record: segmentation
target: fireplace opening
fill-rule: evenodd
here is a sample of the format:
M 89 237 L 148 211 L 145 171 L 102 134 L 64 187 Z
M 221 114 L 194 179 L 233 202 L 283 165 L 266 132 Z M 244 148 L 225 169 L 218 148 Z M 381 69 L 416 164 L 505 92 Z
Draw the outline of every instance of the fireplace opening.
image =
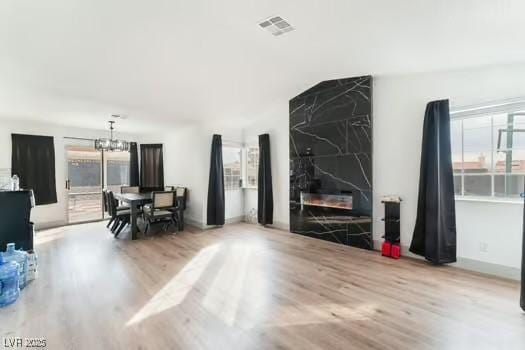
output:
M 329 194 L 315 193 L 301 192 L 301 207 L 303 210 L 304 206 L 310 206 L 319 207 L 339 209 L 352 210 L 353 208 L 353 198 L 351 194 Z

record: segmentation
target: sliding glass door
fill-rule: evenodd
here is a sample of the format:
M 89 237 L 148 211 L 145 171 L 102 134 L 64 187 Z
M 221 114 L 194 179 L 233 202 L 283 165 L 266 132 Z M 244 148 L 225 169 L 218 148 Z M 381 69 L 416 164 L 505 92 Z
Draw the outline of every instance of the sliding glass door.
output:
M 130 152 L 104 152 L 103 156 L 104 162 L 104 180 L 105 188 L 116 193 L 120 193 L 121 186 L 128 186 L 129 184 Z
M 80 146 L 66 146 L 67 176 L 66 185 L 68 216 L 68 223 L 76 223 L 103 219 L 103 212 L 102 191 L 103 185 L 102 181 L 103 177 L 103 161 L 102 152 L 94 150 L 94 147 Z
M 111 191 L 120 193 L 120 188 L 129 184 L 129 152 L 103 152 L 95 150 L 93 146 L 83 145 L 67 145 L 66 149 L 67 175 L 66 179 L 67 213 L 68 223 L 79 223 L 99 220 L 103 219 L 105 215 L 103 205 L 102 190 L 106 188 Z

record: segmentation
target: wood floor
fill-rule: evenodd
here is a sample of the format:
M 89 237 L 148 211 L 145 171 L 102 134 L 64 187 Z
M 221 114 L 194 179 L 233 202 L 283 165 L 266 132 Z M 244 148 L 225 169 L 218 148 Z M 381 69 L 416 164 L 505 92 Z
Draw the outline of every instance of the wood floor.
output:
M 423 262 L 407 259 L 396 261 L 381 257 L 378 253 L 351 248 L 284 232 L 246 224 L 229 225 L 223 228 L 205 231 L 190 228 L 176 235 L 165 235 L 134 241 L 113 238 L 101 222 L 44 231 L 38 235 L 40 277 L 25 289 L 17 303 L 0 310 L 0 337 L 45 337 L 48 349 L 412 349 L 525 349 L 525 316 L 519 309 L 518 283 L 468 272 L 450 267 L 434 267 Z

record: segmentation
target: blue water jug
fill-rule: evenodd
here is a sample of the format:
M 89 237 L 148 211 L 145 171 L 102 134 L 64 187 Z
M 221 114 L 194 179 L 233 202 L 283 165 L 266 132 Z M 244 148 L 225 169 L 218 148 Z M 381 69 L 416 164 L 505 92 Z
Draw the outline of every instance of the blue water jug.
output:
M 13 261 L 19 264 L 19 281 L 20 289 L 22 289 L 26 286 L 27 278 L 28 254 L 24 251 L 19 250 L 15 250 L 15 243 L 8 243 L 7 246 L 6 252 L 3 253 L 4 260 L 7 262 L 9 261 Z
M 19 264 L 13 261 L 5 261 L 2 254 L 0 254 L 0 307 L 6 306 L 16 301 L 20 294 L 19 283 Z

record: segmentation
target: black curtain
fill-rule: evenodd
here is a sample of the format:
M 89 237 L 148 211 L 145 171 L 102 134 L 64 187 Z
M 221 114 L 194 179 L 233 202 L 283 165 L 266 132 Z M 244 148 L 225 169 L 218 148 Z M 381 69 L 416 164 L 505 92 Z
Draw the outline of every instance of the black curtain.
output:
M 523 235 L 522 242 L 522 257 L 521 276 L 521 293 L 520 304 L 521 308 L 525 311 L 525 206 L 524 204 L 523 222 L 522 231 Z M 525 188 L 524 191 L 525 193 Z
M 225 207 L 224 184 L 223 162 L 222 153 L 222 142 L 221 135 L 214 134 L 212 141 L 211 155 L 207 205 L 207 225 L 224 225 L 225 221 Z
M 272 181 L 271 168 L 270 145 L 270 141 L 269 134 L 259 135 L 259 157 L 258 180 L 258 223 L 263 224 L 261 225 L 273 224 L 273 198 Z
M 139 186 L 139 169 L 138 154 L 137 143 L 131 141 L 130 146 L 130 161 L 129 168 L 130 166 L 129 173 L 129 185 L 132 186 Z
M 20 187 L 24 189 L 32 189 L 34 194 L 36 205 L 41 205 L 57 203 L 55 168 L 54 138 L 50 136 L 38 136 L 32 135 L 12 134 L 12 155 L 11 172 L 19 177 L 20 181 Z
M 456 262 L 456 230 L 453 176 L 451 154 L 449 100 L 441 100 L 428 103 L 426 109 L 424 123 L 418 199 L 417 216 L 410 251 L 416 254 L 423 256 L 428 260 L 436 264 Z
M 145 191 L 164 191 L 164 179 L 163 156 L 163 149 L 162 144 L 141 144 L 140 147 L 141 152 L 140 167 L 140 181 L 141 189 Z

